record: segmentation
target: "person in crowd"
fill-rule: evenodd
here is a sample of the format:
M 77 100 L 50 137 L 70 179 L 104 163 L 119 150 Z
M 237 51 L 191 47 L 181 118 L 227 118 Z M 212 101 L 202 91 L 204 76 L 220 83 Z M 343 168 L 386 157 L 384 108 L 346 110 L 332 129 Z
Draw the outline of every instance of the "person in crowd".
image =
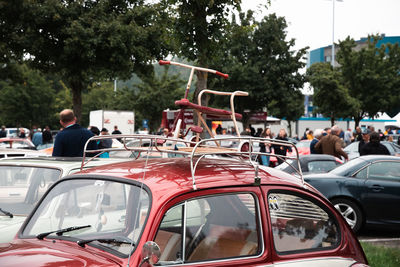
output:
M 247 135 L 251 136 L 251 131 L 250 127 L 246 127 L 245 130 L 240 133 L 242 135 Z
M 369 138 L 369 142 L 362 146 L 360 151 L 360 156 L 367 155 L 390 155 L 390 153 L 386 146 L 380 143 L 380 137 L 378 133 L 376 132 L 372 132 Z
M 0 134 L 0 138 L 4 138 L 8 136 L 7 135 L 6 126 L 4 125 L 1 126 Z
M 367 128 L 366 128 L 362 130 L 362 138 L 359 142 L 358 147 L 358 151 L 361 151 L 361 148 L 366 144 L 369 142 L 370 134 L 371 133 L 369 129 Z
M 77 157 L 83 157 L 84 147 L 87 140 L 93 136 L 93 133 L 77 124 L 77 119 L 75 116 L 73 111 L 69 109 L 66 109 L 60 112 L 60 123 L 64 129 L 57 134 L 55 141 L 52 156 Z M 94 142 L 90 142 L 88 145 L 88 150 L 92 150 L 97 149 L 97 144 Z
M 354 133 L 353 134 L 353 140 L 356 141 L 361 141 L 363 139 L 362 136 L 362 130 L 358 125 L 355 129 Z
M 261 137 L 262 133 L 263 133 L 263 129 L 261 128 L 257 128 L 257 130 L 255 134 L 255 137 Z
M 102 139 L 100 143 L 99 148 L 111 148 L 112 146 L 112 139 Z M 100 131 L 100 136 L 105 136 L 109 135 L 109 133 L 107 129 L 106 128 L 102 128 L 101 133 Z
M 331 129 L 332 128 L 328 127 L 324 129 L 324 133 L 323 136 L 327 135 L 331 133 Z
M 162 135 L 163 137 L 167 137 L 171 136 L 171 134 L 168 128 L 166 126 L 163 130 Z
M 307 140 L 313 140 L 314 138 L 313 134 L 314 134 L 312 130 L 309 130 L 307 133 L 306 138 L 307 136 Z
M 42 134 L 42 143 L 44 144 L 48 144 L 52 143 L 53 139 L 52 134 L 50 130 L 49 126 L 45 126 L 45 128 Z
M 286 156 L 287 152 L 290 151 L 291 153 L 291 149 L 289 146 L 279 145 L 276 144 L 272 146 L 274 150 L 274 154 L 279 155 Z M 279 132 L 278 136 L 275 139 L 279 140 L 288 141 L 287 135 L 285 129 L 281 129 Z M 278 163 L 279 164 L 283 163 L 284 159 L 280 158 L 282 157 L 277 157 Z
M 117 125 L 114 126 L 114 131 L 112 132 L 113 136 L 115 134 L 122 134 L 120 130 L 119 130 Z
M 348 160 L 348 156 L 346 152 L 342 150 L 342 141 L 339 137 L 340 132 L 340 128 L 336 125 L 334 125 L 331 129 L 329 134 L 325 136 L 322 137 L 315 146 L 315 150 L 323 154 L 333 155 L 334 156 L 340 158 L 342 157 Z
M 256 132 L 255 128 L 251 126 L 253 125 L 249 124 L 250 131 L 250 135 L 254 137 Z
M 222 134 L 222 128 L 221 124 L 218 124 L 218 125 L 215 131 L 216 131 L 217 136 L 218 135 Z
M 310 143 L 310 153 L 313 154 L 319 154 L 318 151 L 315 150 L 315 146 L 318 142 L 323 136 L 324 130 L 322 129 L 316 129 L 314 132 L 314 138 Z
M 344 141 L 346 146 L 350 144 L 351 143 L 353 139 L 353 135 L 351 129 L 349 128 L 345 131 L 344 136 Z
M 42 133 L 41 128 L 35 128 L 33 131 L 32 140 L 31 138 L 33 145 L 34 143 L 35 147 L 38 147 L 40 145 L 42 145 Z
M 260 148 L 260 152 L 266 153 L 270 153 L 271 151 L 271 145 L 267 143 L 261 142 L 259 144 Z M 269 166 L 270 158 L 270 156 L 264 155 L 260 155 L 259 160 L 260 158 L 260 162 L 262 165 Z M 260 137 L 270 139 L 272 139 L 272 136 L 270 128 L 265 128 Z
M 302 137 L 301 140 L 307 140 L 307 136 L 309 129 L 310 128 L 306 128 Z
M 19 128 L 19 132 L 18 137 L 21 138 L 26 138 L 26 134 L 24 128 Z

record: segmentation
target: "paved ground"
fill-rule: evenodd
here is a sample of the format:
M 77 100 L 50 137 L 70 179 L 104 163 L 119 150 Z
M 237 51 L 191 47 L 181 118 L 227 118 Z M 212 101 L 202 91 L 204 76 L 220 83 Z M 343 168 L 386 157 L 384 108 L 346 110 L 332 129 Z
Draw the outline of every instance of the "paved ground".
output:
M 398 231 L 377 230 L 371 229 L 367 229 L 365 230 L 364 230 L 358 234 L 358 239 L 363 242 L 367 242 L 372 244 L 385 246 L 387 247 L 391 247 L 400 249 L 400 232 Z

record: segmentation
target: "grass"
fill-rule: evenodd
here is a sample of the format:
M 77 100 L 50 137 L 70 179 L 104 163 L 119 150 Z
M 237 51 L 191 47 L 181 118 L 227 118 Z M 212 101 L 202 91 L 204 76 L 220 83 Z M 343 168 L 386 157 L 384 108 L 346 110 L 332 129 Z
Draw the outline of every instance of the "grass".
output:
M 369 266 L 374 267 L 382 267 L 380 266 L 389 267 L 399 267 L 400 265 L 400 249 L 398 248 L 392 248 L 381 246 L 372 245 L 372 244 L 364 242 L 361 242 L 362 247 L 365 253 L 369 263 Z

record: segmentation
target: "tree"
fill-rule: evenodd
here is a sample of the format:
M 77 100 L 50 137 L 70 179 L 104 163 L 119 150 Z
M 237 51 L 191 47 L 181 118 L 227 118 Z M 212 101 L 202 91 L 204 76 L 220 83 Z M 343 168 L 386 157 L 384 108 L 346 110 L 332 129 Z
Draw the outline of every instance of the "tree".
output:
M 144 75 L 151 72 L 151 60 L 162 55 L 166 55 L 168 51 L 168 41 L 165 28 L 167 18 L 159 4 L 148 4 L 142 0 L 111 0 L 93 1 L 89 0 L 75 1 L 42 0 L 38 1 L 21 0 L 17 1 L 0 0 L 0 12 L 3 16 L 0 24 L 6 28 L 1 31 L 7 39 L 6 45 L 0 47 L 3 58 L 11 57 L 21 61 L 29 57 L 28 61 L 31 65 L 44 71 L 59 74 L 67 86 L 72 89 L 73 109 L 80 120 L 82 103 L 81 94 L 95 81 L 101 81 L 117 77 L 122 79 L 130 77 L 132 72 L 140 73 Z
M 343 80 L 343 86 L 347 88 L 350 96 L 358 101 L 359 105 L 355 106 L 356 110 L 352 113 L 357 127 L 360 121 L 366 116 L 372 117 L 376 116 L 378 112 L 383 112 L 391 109 L 390 95 L 397 91 L 393 89 L 393 82 L 399 79 L 399 69 L 396 70 L 390 62 L 395 62 L 394 55 L 390 53 L 386 53 L 386 46 L 377 47 L 377 43 L 382 38 L 378 36 L 369 36 L 367 45 L 358 50 L 354 49 L 356 45 L 355 41 L 349 37 L 339 43 L 339 50 L 337 54 L 337 60 L 340 65 L 339 69 Z M 393 54 L 396 50 L 391 50 Z M 399 53 L 395 55 L 399 58 Z
M 286 34 L 285 30 L 287 26 L 285 19 L 274 14 L 264 17 L 260 22 L 254 19 L 252 11 L 246 14 L 239 13 L 240 24 L 235 23 L 237 18 L 233 15 L 230 33 L 224 46 L 226 53 L 216 64 L 224 64 L 224 70 L 231 76 L 228 80 L 220 82 L 216 81 L 218 88 L 231 91 L 238 90 L 249 92 L 249 96 L 238 99 L 236 107 L 239 112 L 246 110 L 255 112 L 267 108 L 270 113 L 280 118 L 285 118 L 290 121 L 296 121 L 303 113 L 304 98 L 300 90 L 303 86 L 305 79 L 299 72 L 305 65 L 304 57 L 307 48 L 301 49 L 297 52 L 291 51 L 295 41 L 292 39 L 286 42 Z
M 143 83 L 138 85 L 138 90 L 134 92 L 133 97 L 137 117 L 136 121 L 140 121 L 143 119 L 149 119 L 149 127 L 151 131 L 157 131 L 162 118 L 162 111 L 168 108 L 175 109 L 175 100 L 180 99 L 184 94 L 184 82 L 176 75 L 168 76 L 168 68 L 165 68 L 161 76 L 159 77 L 148 76 L 143 81 Z
M 52 86 L 52 82 L 43 78 L 43 74 L 38 71 L 29 69 L 26 65 L 14 66 L 14 69 L 18 69 L 19 75 L 16 75 L 20 78 L 14 80 L 0 81 L 0 104 L 1 108 L 0 115 L 1 122 L 7 125 L 11 125 L 29 127 L 29 128 L 33 125 L 43 126 L 46 125 L 53 125 L 57 122 L 53 105 L 55 97 L 55 92 Z
M 240 9 L 240 0 L 196 0 L 192 1 L 184 0 L 166 0 L 175 10 L 171 11 L 174 17 L 174 35 L 176 39 L 178 54 L 184 57 L 202 67 L 209 67 L 214 58 L 218 57 L 219 52 L 221 48 L 220 44 L 226 37 L 225 33 L 229 22 L 227 18 L 230 11 Z M 208 74 L 203 72 L 196 72 L 197 79 L 196 88 L 192 98 L 196 101 L 199 92 L 207 87 Z
M 357 110 L 361 103 L 357 100 L 351 97 L 347 88 L 343 85 L 340 71 L 338 69 L 334 68 L 328 63 L 314 63 L 307 71 L 307 78 L 314 89 L 313 101 L 316 113 L 320 113 L 325 117 L 329 117 L 331 120 L 331 125 L 334 126 L 335 119 L 342 118 L 351 117 L 355 110 Z

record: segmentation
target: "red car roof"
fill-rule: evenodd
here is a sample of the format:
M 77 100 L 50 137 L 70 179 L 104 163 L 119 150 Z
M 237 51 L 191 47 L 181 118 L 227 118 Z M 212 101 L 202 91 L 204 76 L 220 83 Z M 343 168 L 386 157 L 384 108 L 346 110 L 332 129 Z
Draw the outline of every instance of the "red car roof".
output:
M 123 178 L 138 181 L 143 181 L 151 190 L 153 194 L 168 195 L 170 196 L 175 194 L 193 190 L 192 183 L 192 178 L 190 168 L 190 159 L 186 158 L 182 158 L 166 159 L 158 158 L 156 159 L 149 159 L 147 165 L 145 159 L 131 161 L 105 165 L 88 169 L 81 172 L 83 174 L 87 174 L 104 175 Z M 255 170 L 251 165 L 244 163 L 239 160 L 202 159 L 198 165 L 196 170 L 195 177 L 196 184 L 198 189 L 202 189 L 216 187 L 244 185 L 250 185 L 254 184 Z M 297 187 L 302 187 L 302 183 L 300 179 L 281 171 L 271 168 L 261 166 L 258 175 L 261 179 L 261 184 L 273 184 L 280 185 L 284 184 Z

